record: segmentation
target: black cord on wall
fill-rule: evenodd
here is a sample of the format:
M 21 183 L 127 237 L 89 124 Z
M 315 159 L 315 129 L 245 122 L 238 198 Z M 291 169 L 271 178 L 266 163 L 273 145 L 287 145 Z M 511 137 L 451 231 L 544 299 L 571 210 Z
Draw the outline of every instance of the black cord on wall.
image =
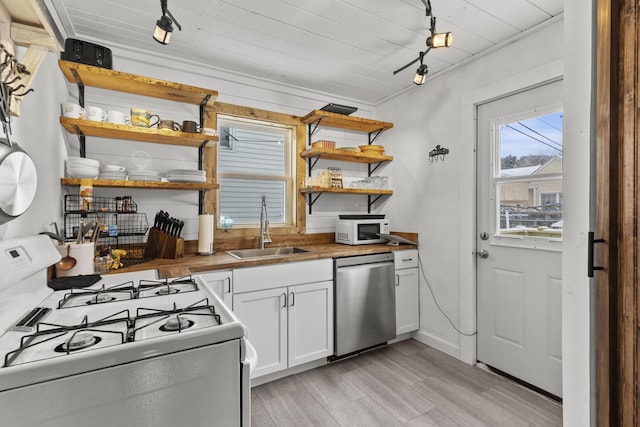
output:
M 433 299 L 437 308 L 448 321 L 453 328 L 461 335 L 469 337 L 477 335 L 477 331 L 470 333 L 466 333 L 461 331 L 453 322 L 450 318 L 441 307 L 438 302 L 433 290 L 430 284 L 425 275 L 425 271 L 422 265 L 422 262 L 419 251 L 418 253 L 419 268 L 421 272 L 422 277 L 427 285 Z

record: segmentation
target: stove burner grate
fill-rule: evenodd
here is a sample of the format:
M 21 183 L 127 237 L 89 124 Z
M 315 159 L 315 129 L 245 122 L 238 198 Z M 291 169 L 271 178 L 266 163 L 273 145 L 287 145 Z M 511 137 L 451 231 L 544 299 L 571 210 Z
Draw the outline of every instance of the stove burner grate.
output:
M 3 367 L 7 367 L 12 366 L 18 357 L 24 352 L 37 347 L 41 347 L 52 341 L 53 342 L 71 332 L 71 337 L 53 348 L 54 352 L 58 353 L 69 354 L 76 351 L 91 347 L 99 343 L 103 340 L 98 334 L 116 336 L 119 344 L 125 343 L 127 339 L 127 334 L 121 331 L 109 328 L 113 326 L 117 328 L 118 323 L 126 331 L 130 322 L 129 311 L 124 310 L 94 322 L 89 323 L 86 315 L 80 324 L 68 326 L 52 324 L 44 322 L 38 323 L 37 330 L 34 334 L 27 335 L 22 337 L 18 348 L 5 354 L 4 363 Z
M 133 281 L 129 281 L 113 286 L 107 288 L 104 284 L 101 288 L 92 290 L 91 289 L 79 291 L 72 290 L 64 295 L 62 299 L 58 301 L 58 309 L 65 308 L 70 308 L 79 305 L 88 305 L 101 304 L 119 300 L 127 300 L 135 298 L 135 289 Z M 79 300 L 80 304 L 74 304 L 74 300 Z M 84 302 L 81 301 L 85 298 Z
M 216 313 L 214 306 L 209 304 L 208 298 L 205 298 L 183 308 L 178 308 L 173 302 L 173 308 L 166 310 L 142 307 L 137 309 L 136 316 L 134 320 L 134 326 L 130 337 L 134 337 L 137 332 L 153 325 L 159 325 L 158 330 L 165 332 L 181 332 L 195 325 L 195 321 L 189 317 L 195 318 L 200 316 L 212 318 L 217 325 L 221 324 L 221 320 L 220 315 Z M 137 323 L 149 321 L 141 326 L 137 326 Z

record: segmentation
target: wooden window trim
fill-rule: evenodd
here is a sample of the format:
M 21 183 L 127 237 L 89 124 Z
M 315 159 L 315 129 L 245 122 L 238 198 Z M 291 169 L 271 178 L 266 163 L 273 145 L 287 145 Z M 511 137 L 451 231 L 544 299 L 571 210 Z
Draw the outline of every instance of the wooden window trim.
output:
M 205 111 L 205 127 L 217 129 L 217 115 L 220 114 L 294 126 L 296 150 L 295 167 L 296 175 L 294 181 L 293 196 L 295 200 L 295 225 L 274 227 L 271 229 L 272 237 L 276 246 L 287 241 L 290 237 L 306 233 L 306 202 L 304 196 L 299 191 L 300 184 L 304 179 L 306 172 L 306 162 L 299 154 L 306 148 L 306 126 L 299 116 L 291 115 L 225 103 L 216 102 Z M 214 245 L 215 250 L 224 250 L 232 248 L 257 246 L 258 234 L 255 228 L 242 228 L 220 229 L 216 228 L 215 232 Z M 218 184 L 217 165 L 217 146 L 205 147 L 204 158 L 205 169 L 208 176 L 213 176 Z M 205 193 L 204 212 L 217 213 L 217 189 Z

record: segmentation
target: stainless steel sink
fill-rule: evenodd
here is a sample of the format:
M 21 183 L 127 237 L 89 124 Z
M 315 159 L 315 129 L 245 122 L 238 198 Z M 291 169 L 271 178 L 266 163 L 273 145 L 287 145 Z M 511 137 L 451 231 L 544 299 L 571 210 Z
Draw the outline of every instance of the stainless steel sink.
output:
M 295 247 L 268 247 L 270 248 L 258 249 L 245 249 L 239 250 L 227 251 L 225 252 L 239 260 L 264 258 L 271 257 L 276 257 L 289 255 L 299 253 L 305 253 L 310 251 Z

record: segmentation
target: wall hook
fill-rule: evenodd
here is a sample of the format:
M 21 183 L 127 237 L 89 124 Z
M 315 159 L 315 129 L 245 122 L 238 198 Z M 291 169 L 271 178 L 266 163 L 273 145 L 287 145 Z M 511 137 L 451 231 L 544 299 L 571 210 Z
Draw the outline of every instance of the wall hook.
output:
M 434 149 L 429 152 L 429 161 L 432 162 L 440 160 L 444 161 L 444 159 L 445 155 L 449 154 L 449 149 L 442 147 L 438 144 Z

